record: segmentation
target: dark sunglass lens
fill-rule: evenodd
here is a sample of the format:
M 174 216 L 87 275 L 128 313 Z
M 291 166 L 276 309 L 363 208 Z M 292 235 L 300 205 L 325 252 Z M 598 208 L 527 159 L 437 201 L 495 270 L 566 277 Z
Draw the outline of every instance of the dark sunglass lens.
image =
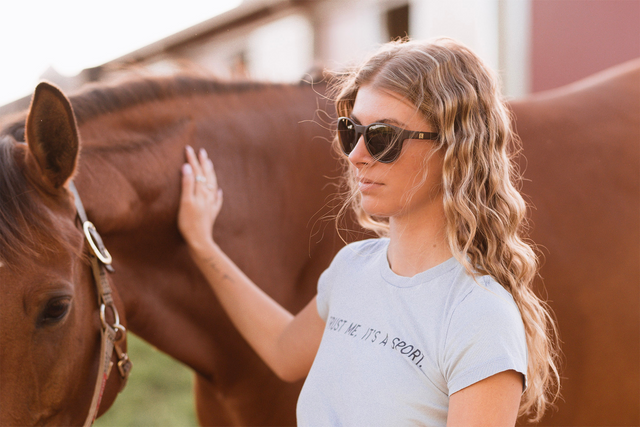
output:
M 337 130 L 338 138 L 340 143 L 345 154 L 349 155 L 354 148 L 357 142 L 356 139 L 356 133 L 354 124 L 349 120 L 342 118 L 338 120 Z
M 389 126 L 382 124 L 374 124 L 369 127 L 367 131 L 366 145 L 371 155 L 381 162 L 390 162 L 396 159 L 398 155 L 398 135 L 395 129 Z

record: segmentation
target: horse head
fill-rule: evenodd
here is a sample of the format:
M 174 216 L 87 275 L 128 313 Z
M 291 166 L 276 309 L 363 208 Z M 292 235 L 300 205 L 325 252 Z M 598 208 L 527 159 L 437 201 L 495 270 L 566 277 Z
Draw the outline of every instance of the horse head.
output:
M 84 236 L 76 219 L 77 212 L 69 185 L 77 166 L 80 143 L 74 114 L 68 99 L 56 87 L 42 82 L 35 90 L 24 130 L 26 142 L 21 141 L 12 134 L 0 133 L 0 376 L 0 425 L 82 425 L 87 417 L 92 399 L 100 355 L 100 320 L 95 288 Z M 120 385 L 118 375 L 112 375 L 105 388 L 101 412 L 105 411 L 114 400 Z

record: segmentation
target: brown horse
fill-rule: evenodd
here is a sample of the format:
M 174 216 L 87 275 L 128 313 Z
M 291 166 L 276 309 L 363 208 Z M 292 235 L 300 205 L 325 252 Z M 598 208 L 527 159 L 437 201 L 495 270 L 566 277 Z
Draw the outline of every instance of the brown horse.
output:
M 90 217 L 100 231 L 115 259 L 114 281 L 123 300 L 130 329 L 155 346 L 192 367 L 196 373 L 198 416 L 203 425 L 294 425 L 294 407 L 300 384 L 283 384 L 272 375 L 229 324 L 208 287 L 190 261 L 175 225 L 184 144 L 206 147 L 212 156 L 227 198 L 216 228 L 218 242 L 248 275 L 288 309 L 297 311 L 314 295 L 316 278 L 342 243 L 329 223 L 315 221 L 327 208 L 339 170 L 325 140 L 312 137 L 323 131 L 315 124 L 301 121 L 313 118 L 318 97 L 309 86 L 222 84 L 205 79 L 151 79 L 112 88 L 98 88 L 72 98 L 82 139 L 82 154 L 75 179 Z M 535 206 L 533 238 L 547 254 L 542 273 L 551 303 L 558 316 L 566 363 L 563 399 L 556 414 L 548 416 L 542 424 L 566 425 L 638 423 L 638 232 L 638 81 L 640 66 L 636 65 L 581 85 L 513 104 L 528 163 L 524 190 Z M 13 139 L 21 140 L 23 124 L 19 119 L 4 128 L 3 173 L 14 178 L 33 174 L 24 164 L 5 161 L 6 151 L 27 150 Z M 27 292 L 21 276 L 1 268 L 4 294 L 16 294 L 19 302 Z M 2 386 L 2 420 L 19 420 L 4 402 L 12 402 L 7 387 L 22 388 L 16 375 L 10 385 Z M 31 204 L 53 209 L 70 202 L 68 192 L 55 199 L 36 199 Z M 95 370 L 95 355 L 75 364 L 87 371 Z M 58 406 L 58 411 L 88 411 L 81 400 L 71 407 Z M 41 277 L 53 267 L 40 261 L 43 268 L 32 277 Z M 3 349 L 1 364 L 15 367 L 20 362 L 8 361 Z M 70 372 L 71 383 L 88 378 Z M 73 219 L 69 212 L 62 216 L 70 229 Z M 8 318 L 20 319 L 17 307 Z M 11 332 L 2 328 L 2 343 Z

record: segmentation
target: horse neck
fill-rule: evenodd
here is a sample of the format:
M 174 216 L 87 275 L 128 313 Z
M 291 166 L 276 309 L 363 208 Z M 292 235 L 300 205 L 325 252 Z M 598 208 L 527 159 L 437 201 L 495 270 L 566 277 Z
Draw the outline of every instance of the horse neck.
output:
M 311 88 L 288 87 L 219 95 L 205 95 L 159 101 L 100 116 L 80 125 L 83 144 L 82 159 L 77 177 L 77 184 L 91 218 L 97 226 L 114 257 L 117 273 L 112 277 L 124 301 L 131 330 L 200 372 L 211 372 L 211 353 L 218 353 L 221 340 L 230 346 L 244 348 L 240 340 L 229 340 L 232 329 L 216 303 L 208 286 L 192 263 L 176 227 L 176 217 L 180 188 L 180 166 L 184 161 L 184 145 L 206 148 L 214 162 L 221 186 L 227 196 L 215 230 L 216 240 L 236 263 L 274 297 L 290 309 L 297 310 L 313 296 L 317 277 L 340 245 L 338 239 L 326 236 L 320 244 L 310 237 L 314 223 L 331 192 L 325 177 L 339 174 L 326 139 L 312 137 L 322 129 L 311 121 L 317 108 L 316 95 Z M 333 228 L 321 223 L 327 231 Z
M 184 160 L 184 147 L 189 144 L 196 148 L 206 148 L 213 160 L 225 190 L 238 191 L 237 197 L 247 204 L 246 209 L 253 206 L 242 189 L 256 185 L 250 181 L 292 171 L 301 168 L 290 162 L 300 161 L 301 156 L 319 154 L 320 169 L 334 166 L 334 160 L 329 158 L 327 140 L 311 141 L 313 134 L 326 133 L 321 125 L 312 121 L 317 108 L 316 95 L 311 88 L 291 86 L 275 87 L 258 90 L 172 98 L 130 107 L 94 118 L 80 125 L 82 140 L 82 159 L 76 179 L 83 198 L 87 198 L 88 210 L 95 222 L 101 224 L 105 233 L 128 231 L 145 226 L 141 222 L 151 221 L 155 227 L 161 220 L 174 226 L 180 183 L 180 167 Z

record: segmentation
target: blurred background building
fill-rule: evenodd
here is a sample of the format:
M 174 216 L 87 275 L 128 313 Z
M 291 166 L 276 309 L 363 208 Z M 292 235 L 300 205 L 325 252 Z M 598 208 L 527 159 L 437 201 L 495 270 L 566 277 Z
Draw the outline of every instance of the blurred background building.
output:
M 315 67 L 339 70 L 361 59 L 382 43 L 406 35 L 419 39 L 447 36 L 464 42 L 501 74 L 504 94 L 513 98 L 563 85 L 614 65 L 640 56 L 640 0 L 244 0 L 238 7 L 97 67 L 88 69 L 73 77 L 62 76 L 50 68 L 42 77 L 56 83 L 64 90 L 71 91 L 88 82 L 114 79 L 134 70 L 146 70 L 158 74 L 171 74 L 187 66 L 208 71 L 227 79 L 252 79 L 284 82 L 297 81 Z M 30 100 L 26 97 L 0 108 L 0 113 L 25 108 Z

